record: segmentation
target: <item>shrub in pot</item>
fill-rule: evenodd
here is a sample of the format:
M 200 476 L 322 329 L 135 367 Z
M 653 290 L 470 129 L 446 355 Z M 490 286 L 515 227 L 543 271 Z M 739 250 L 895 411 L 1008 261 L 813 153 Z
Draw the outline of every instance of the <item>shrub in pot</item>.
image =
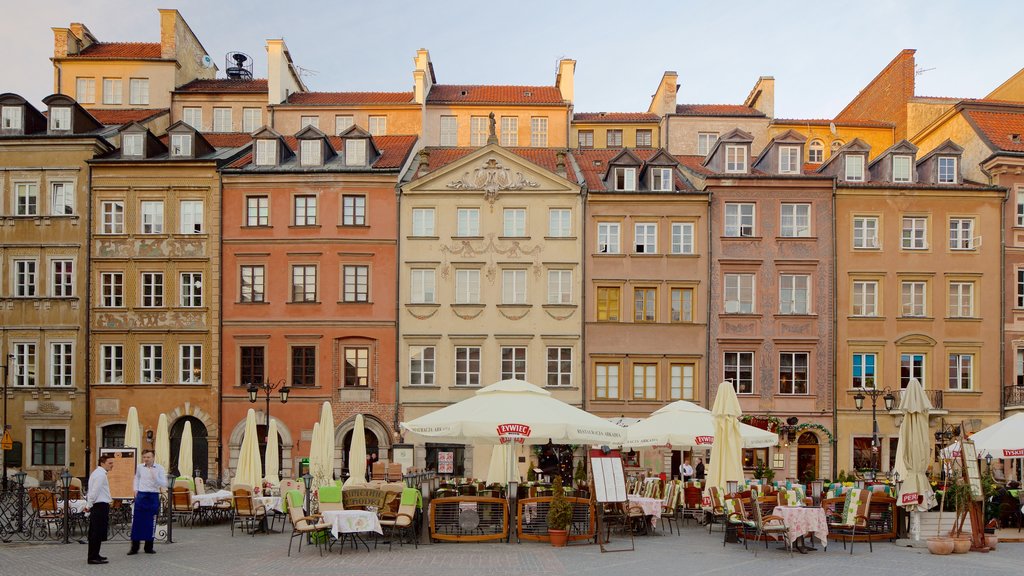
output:
M 558 547 L 565 546 L 568 538 L 568 528 L 572 522 L 573 505 L 568 502 L 564 494 L 561 477 L 556 475 L 552 486 L 553 494 L 547 516 L 548 532 L 552 545 Z

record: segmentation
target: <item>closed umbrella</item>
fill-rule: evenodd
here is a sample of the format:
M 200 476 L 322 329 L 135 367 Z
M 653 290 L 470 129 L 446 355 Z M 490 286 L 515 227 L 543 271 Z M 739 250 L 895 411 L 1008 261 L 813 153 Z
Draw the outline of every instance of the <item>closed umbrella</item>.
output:
M 275 486 L 279 485 L 279 478 L 280 474 L 279 465 L 279 458 L 278 454 L 279 450 L 277 421 L 272 419 L 268 428 L 268 434 L 264 461 L 265 465 L 265 480 Z
M 362 414 L 357 414 L 355 420 L 349 452 L 349 477 L 345 482 L 345 486 L 348 486 L 365 483 L 366 473 L 366 459 L 367 453 L 366 449 L 364 419 Z
M 918 512 L 928 510 L 936 503 L 926 474 L 928 465 L 932 457 L 929 435 L 928 415 L 932 406 L 918 380 L 912 377 L 907 387 L 902 393 L 899 409 L 904 415 L 900 428 L 896 453 L 895 470 L 902 480 L 898 501 L 900 506 L 908 506 L 911 511 L 911 539 L 920 540 L 920 525 Z
M 124 442 L 124 446 L 139 449 L 141 448 L 141 433 L 138 416 L 137 409 L 133 406 L 129 408 L 126 424 Z
M 647 418 L 630 425 L 626 431 L 625 447 L 642 447 L 670 445 L 682 449 L 712 445 L 715 438 L 715 419 L 711 411 L 687 401 L 676 401 L 661 408 L 653 413 Z M 778 435 L 743 423 L 738 423 L 743 448 L 761 448 L 777 445 Z
M 155 463 L 161 466 L 166 470 L 170 470 L 170 448 L 168 430 L 168 422 L 166 414 L 161 413 L 159 417 L 155 438 L 155 442 L 154 459 Z
M 324 474 L 319 461 L 320 446 L 321 442 L 320 427 L 319 422 L 315 422 L 313 428 L 309 448 L 309 474 L 313 476 L 314 480 L 313 486 L 321 486 L 321 480 Z
M 321 453 L 320 457 L 321 465 L 325 467 L 326 481 L 329 484 L 333 479 L 335 455 L 335 442 L 334 433 L 335 429 L 333 415 L 333 411 L 330 403 L 326 401 L 322 404 L 320 423 L 321 444 L 320 445 Z
M 234 477 L 234 483 L 248 486 L 254 489 L 260 486 L 262 464 L 259 449 L 255 411 L 250 408 L 247 413 L 244 433 L 240 449 Z
M 714 420 L 714 438 L 711 450 L 711 461 L 707 473 L 708 487 L 716 486 L 721 490 L 725 490 L 727 481 L 740 481 L 744 479 L 742 464 L 742 440 L 738 418 L 743 414 L 731 382 L 726 381 L 719 385 L 711 413 Z
M 180 442 L 177 466 L 178 466 L 178 475 L 184 477 L 191 478 L 193 475 L 193 442 L 191 424 L 187 419 L 184 424 L 182 435 Z
M 502 445 L 496 445 L 492 447 L 491 456 L 486 478 L 487 485 L 496 484 L 506 485 L 512 473 L 510 469 L 513 461 L 513 443 L 509 443 Z

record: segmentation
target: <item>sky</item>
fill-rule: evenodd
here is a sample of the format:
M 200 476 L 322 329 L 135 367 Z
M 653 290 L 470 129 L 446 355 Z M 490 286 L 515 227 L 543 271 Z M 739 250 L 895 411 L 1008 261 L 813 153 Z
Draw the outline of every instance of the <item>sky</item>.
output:
M 17 92 L 36 104 L 52 91 L 52 28 L 82 21 L 101 41 L 159 41 L 158 8 L 178 8 L 223 73 L 225 53 L 239 50 L 253 56 L 255 76 L 266 77 L 265 38 L 284 38 L 308 88 L 315 91 L 411 90 L 414 51 L 427 47 L 440 84 L 553 84 L 559 58 L 576 59 L 576 112 L 645 111 L 664 71 L 673 70 L 679 74 L 679 103 L 742 103 L 759 76 L 774 76 L 776 118 L 832 118 L 903 48 L 917 49 L 917 96 L 983 97 L 1024 66 L 1020 26 L 1024 12 L 1024 1 L 882 0 L 795 2 L 787 0 L 710 2 L 689 0 L 632 2 L 515 0 L 503 2 L 437 0 L 356 2 L 350 0 L 285 2 L 277 0 L 222 2 L 207 0 L 47 0 L 25 4 L 15 0 L 0 0 L 0 5 L 8 5 L 0 43 L 5 73 L 0 92 Z

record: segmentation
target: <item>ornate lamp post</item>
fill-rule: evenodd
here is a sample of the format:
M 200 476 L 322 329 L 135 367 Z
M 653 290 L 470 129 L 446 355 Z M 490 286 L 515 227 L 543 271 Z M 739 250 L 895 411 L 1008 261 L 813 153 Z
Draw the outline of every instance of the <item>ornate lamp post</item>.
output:
M 60 475 L 60 481 L 63 492 L 63 524 L 64 542 L 65 544 L 69 543 L 69 524 L 70 504 L 69 500 L 70 492 L 70 485 L 72 477 L 67 468 L 65 468 Z
M 173 543 L 173 524 L 174 518 L 173 511 L 174 501 L 173 503 L 174 483 L 176 479 L 175 475 L 168 471 L 167 474 L 168 487 L 167 494 L 167 510 L 168 514 L 167 543 L 169 544 Z
M 265 416 L 266 418 L 265 423 L 269 428 L 270 416 L 270 403 L 273 393 L 279 390 L 279 396 L 281 404 L 286 404 L 288 400 L 290 388 L 284 384 L 287 382 L 283 379 L 276 382 L 264 381 L 260 383 L 250 383 L 247 389 L 249 402 L 253 403 L 257 402 L 260 390 L 264 391 L 266 405 Z
M 27 473 L 23 471 L 20 471 L 14 474 L 14 480 L 19 484 L 18 507 L 18 531 L 19 533 L 23 531 L 24 512 L 24 484 Z
M 14 356 L 13 354 L 8 354 L 6 364 L 0 366 L 3 373 L 3 382 L 2 386 L 3 396 L 3 428 L 0 432 L 0 435 L 4 435 L 11 427 L 8 420 L 8 401 L 7 397 L 9 368 Z M 7 450 L 2 450 L 3 458 L 0 464 L 3 468 L 2 475 L 2 488 L 5 493 L 8 488 L 7 459 Z
M 871 397 L 872 423 L 872 475 L 871 480 L 875 479 L 878 469 L 878 459 L 880 454 L 879 435 L 879 430 L 877 418 L 877 401 L 879 397 L 883 398 L 886 411 L 890 411 L 894 409 L 896 398 L 892 391 L 886 388 L 880 390 L 875 388 L 862 388 L 854 397 L 856 409 L 859 411 L 864 408 L 864 402 L 867 397 Z
M 303 481 L 305 486 L 305 500 L 306 512 L 307 514 L 311 513 L 310 502 L 310 497 L 311 487 L 313 476 L 308 472 L 301 477 Z

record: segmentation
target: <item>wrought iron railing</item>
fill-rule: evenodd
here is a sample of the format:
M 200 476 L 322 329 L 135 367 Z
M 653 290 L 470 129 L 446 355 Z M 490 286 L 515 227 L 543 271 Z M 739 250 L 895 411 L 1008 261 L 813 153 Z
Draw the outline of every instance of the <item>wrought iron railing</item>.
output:
M 1005 386 L 1003 392 L 1003 406 L 1010 407 L 1024 406 L 1024 386 L 1014 385 L 1009 386 Z

